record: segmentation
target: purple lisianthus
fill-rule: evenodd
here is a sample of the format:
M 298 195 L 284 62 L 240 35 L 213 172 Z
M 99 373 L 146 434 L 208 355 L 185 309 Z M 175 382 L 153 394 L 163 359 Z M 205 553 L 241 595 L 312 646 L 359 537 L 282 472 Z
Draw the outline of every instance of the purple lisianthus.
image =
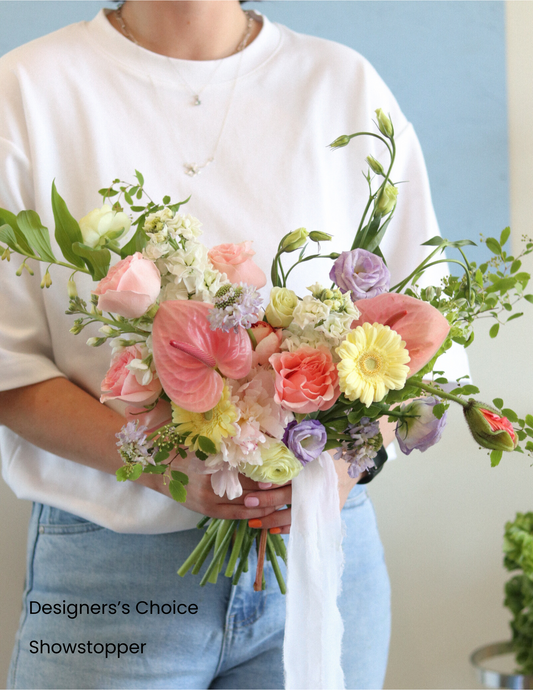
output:
M 327 441 L 327 433 L 325 427 L 317 420 L 307 420 L 302 422 L 292 421 L 286 428 L 283 438 L 283 442 L 294 454 L 299 461 L 305 464 L 317 458 L 323 451 Z
M 416 449 L 424 452 L 439 441 L 447 420 L 446 411 L 439 420 L 433 413 L 433 407 L 442 401 L 432 396 L 424 398 L 417 399 L 406 405 L 402 405 L 400 409 L 412 416 L 403 418 L 398 422 L 395 433 L 401 452 L 407 455 Z
M 341 253 L 334 263 L 329 276 L 342 292 L 351 292 L 353 301 L 374 297 L 389 290 L 390 284 L 390 273 L 383 260 L 378 256 L 364 249 L 356 249 Z

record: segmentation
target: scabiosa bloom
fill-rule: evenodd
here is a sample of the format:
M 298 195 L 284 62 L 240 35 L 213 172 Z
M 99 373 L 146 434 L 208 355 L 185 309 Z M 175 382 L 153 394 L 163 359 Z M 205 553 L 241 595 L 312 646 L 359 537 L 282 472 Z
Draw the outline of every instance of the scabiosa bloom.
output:
M 295 421 L 290 422 L 286 428 L 283 438 L 283 443 L 293 452 L 296 457 L 303 465 L 317 458 L 323 451 L 327 441 L 327 433 L 325 427 L 317 420 L 306 420 L 299 423 Z
M 212 330 L 218 329 L 228 332 L 232 329 L 236 332 L 239 326 L 247 329 L 258 321 L 258 312 L 261 307 L 262 301 L 260 295 L 254 287 L 241 283 L 237 285 L 228 284 L 224 285 L 217 291 L 214 301 L 214 308 L 207 314 Z
M 368 417 L 363 417 L 358 424 L 348 426 L 346 431 L 351 437 L 353 441 L 344 441 L 334 457 L 337 459 L 343 459 L 349 463 L 348 473 L 350 477 L 355 478 L 365 471 L 375 466 L 374 458 L 383 444 L 383 439 L 379 428 L 379 424 L 376 420 L 371 421 Z
M 146 432 L 148 427 L 139 425 L 138 420 L 127 422 L 116 436 L 119 439 L 116 444 L 119 449 L 119 453 L 126 463 L 142 463 L 144 467 L 147 463 L 156 464 L 151 455 L 152 449 L 148 447 Z

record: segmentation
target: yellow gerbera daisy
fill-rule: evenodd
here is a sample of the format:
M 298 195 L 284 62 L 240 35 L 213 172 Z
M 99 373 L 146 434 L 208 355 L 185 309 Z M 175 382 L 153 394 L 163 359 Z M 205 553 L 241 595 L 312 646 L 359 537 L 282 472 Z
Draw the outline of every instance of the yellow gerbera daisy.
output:
M 371 324 L 365 323 L 350 332 L 344 341 L 336 350 L 341 360 L 338 366 L 340 390 L 352 401 L 358 399 L 368 407 L 374 402 L 382 400 L 390 389 L 398 390 L 404 387 L 409 370 L 406 364 L 410 358 L 400 335 L 387 326 L 377 323 Z
M 177 431 L 181 434 L 188 434 L 185 444 L 195 451 L 199 449 L 198 440 L 193 442 L 194 437 L 203 436 L 209 438 L 215 445 L 218 452 L 220 448 L 220 442 L 223 437 L 234 436 L 238 433 L 233 423 L 239 419 L 239 413 L 236 407 L 230 402 L 230 390 L 228 386 L 224 386 L 222 395 L 216 406 L 210 411 L 203 413 L 190 412 L 172 403 L 173 413 L 173 420 L 177 425 Z

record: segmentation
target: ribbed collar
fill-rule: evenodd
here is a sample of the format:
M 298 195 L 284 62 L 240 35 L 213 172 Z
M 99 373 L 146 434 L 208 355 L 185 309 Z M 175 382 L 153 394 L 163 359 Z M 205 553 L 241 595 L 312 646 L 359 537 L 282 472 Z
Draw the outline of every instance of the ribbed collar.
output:
M 171 86 L 182 86 L 179 79 L 179 73 L 194 88 L 198 88 L 207 80 L 212 84 L 220 84 L 251 73 L 269 60 L 280 47 L 282 35 L 279 27 L 268 20 L 265 16 L 255 12 L 263 24 L 260 32 L 253 42 L 240 53 L 224 58 L 220 61 L 199 61 L 175 59 L 160 55 L 138 46 L 126 38 L 111 25 L 106 16 L 106 10 L 102 9 L 93 20 L 82 25 L 92 43 L 110 59 L 121 64 L 124 68 L 140 77 L 149 77 L 152 81 Z M 217 67 L 218 62 L 222 63 Z

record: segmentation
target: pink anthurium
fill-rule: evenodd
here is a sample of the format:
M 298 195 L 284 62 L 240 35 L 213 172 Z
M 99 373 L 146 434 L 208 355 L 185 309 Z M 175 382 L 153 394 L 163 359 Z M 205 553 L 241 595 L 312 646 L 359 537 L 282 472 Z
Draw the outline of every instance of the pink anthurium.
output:
M 239 328 L 237 333 L 211 329 L 207 314 L 213 306 L 202 302 L 179 300 L 169 300 L 161 304 L 154 320 L 152 337 L 154 361 L 163 389 L 175 404 L 190 411 L 202 413 L 212 409 L 218 402 L 222 394 L 224 383 L 222 376 L 239 379 L 247 375 L 251 367 L 252 353 L 250 338 L 244 329 Z
M 438 310 L 427 303 L 406 295 L 394 293 L 384 293 L 372 298 L 357 301 L 356 305 L 361 313 L 360 318 L 352 323 L 352 328 L 367 323 L 377 323 L 388 326 L 399 334 L 405 342 L 410 358 L 408 365 L 410 370 L 409 375 L 415 375 L 434 356 L 446 338 L 450 328 L 448 321 Z

